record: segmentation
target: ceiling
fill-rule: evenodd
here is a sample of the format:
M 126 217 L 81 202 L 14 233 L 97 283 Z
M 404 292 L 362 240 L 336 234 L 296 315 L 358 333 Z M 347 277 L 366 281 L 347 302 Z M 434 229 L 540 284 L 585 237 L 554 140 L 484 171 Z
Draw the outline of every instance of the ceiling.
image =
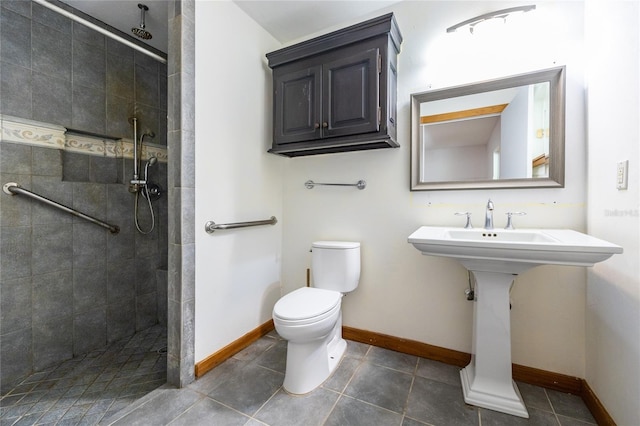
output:
M 292 1 L 288 0 L 233 0 L 233 2 L 275 38 L 283 44 L 340 24 L 349 24 L 358 19 L 370 15 L 376 11 L 398 2 L 400 0 L 343 0 L 339 1 L 305 0 Z M 166 53 L 168 49 L 167 12 L 168 0 L 61 0 L 65 3 L 101 21 L 126 33 L 131 35 L 131 28 L 140 26 L 141 15 L 138 3 L 146 4 L 149 9 L 145 14 L 146 30 L 152 33 L 154 37 L 144 42 Z

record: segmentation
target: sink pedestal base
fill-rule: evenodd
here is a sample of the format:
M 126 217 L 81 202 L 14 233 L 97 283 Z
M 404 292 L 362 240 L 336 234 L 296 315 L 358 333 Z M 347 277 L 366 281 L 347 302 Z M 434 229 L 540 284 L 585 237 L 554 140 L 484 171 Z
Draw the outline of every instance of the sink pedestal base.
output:
M 476 279 L 474 311 L 472 358 L 470 364 L 460 371 L 465 403 L 521 417 L 528 418 L 528 413 L 516 384 L 512 379 L 510 323 L 510 307 L 509 292 L 515 274 L 478 271 L 472 271 Z

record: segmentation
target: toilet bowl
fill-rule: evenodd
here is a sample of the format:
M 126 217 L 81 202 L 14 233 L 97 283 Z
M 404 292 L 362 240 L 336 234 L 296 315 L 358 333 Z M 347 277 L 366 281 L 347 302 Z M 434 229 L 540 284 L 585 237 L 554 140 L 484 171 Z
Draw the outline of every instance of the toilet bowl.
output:
M 275 304 L 272 316 L 277 333 L 288 341 L 286 369 L 283 387 L 288 392 L 294 394 L 306 394 L 322 384 L 331 374 L 340 362 L 348 344 L 342 337 L 342 322 L 341 301 L 344 294 L 355 290 L 359 283 L 360 273 L 360 242 L 320 241 L 312 243 L 312 271 L 314 286 L 300 288 L 284 296 Z
M 340 361 L 346 349 L 346 341 L 342 340 L 341 293 L 334 291 L 308 287 L 304 287 L 288 294 L 279 300 L 274 307 L 273 314 L 274 325 L 279 335 L 288 341 L 285 379 L 283 386 L 286 391 L 293 394 L 305 394 L 313 390 L 325 381 L 335 369 Z

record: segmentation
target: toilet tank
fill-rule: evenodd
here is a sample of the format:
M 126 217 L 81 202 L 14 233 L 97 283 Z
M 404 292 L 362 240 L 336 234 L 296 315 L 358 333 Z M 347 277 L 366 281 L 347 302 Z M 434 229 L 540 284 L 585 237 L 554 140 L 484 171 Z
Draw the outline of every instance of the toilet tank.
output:
M 343 293 L 351 292 L 358 286 L 360 275 L 360 242 L 329 241 L 320 241 L 312 243 L 312 259 L 311 268 L 313 279 L 313 287 L 337 291 Z

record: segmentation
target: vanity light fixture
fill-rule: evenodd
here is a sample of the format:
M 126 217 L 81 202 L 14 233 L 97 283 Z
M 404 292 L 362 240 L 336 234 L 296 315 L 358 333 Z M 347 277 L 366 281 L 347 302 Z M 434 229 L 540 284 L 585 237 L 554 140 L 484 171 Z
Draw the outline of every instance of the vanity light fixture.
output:
M 493 19 L 502 19 L 506 22 L 507 17 L 513 13 L 524 12 L 528 12 L 536 9 L 536 5 L 528 5 L 526 6 L 521 6 L 504 9 L 484 14 L 461 22 L 446 29 L 447 34 L 448 33 L 454 32 L 459 29 L 468 25 L 470 33 L 473 34 L 475 25 Z

